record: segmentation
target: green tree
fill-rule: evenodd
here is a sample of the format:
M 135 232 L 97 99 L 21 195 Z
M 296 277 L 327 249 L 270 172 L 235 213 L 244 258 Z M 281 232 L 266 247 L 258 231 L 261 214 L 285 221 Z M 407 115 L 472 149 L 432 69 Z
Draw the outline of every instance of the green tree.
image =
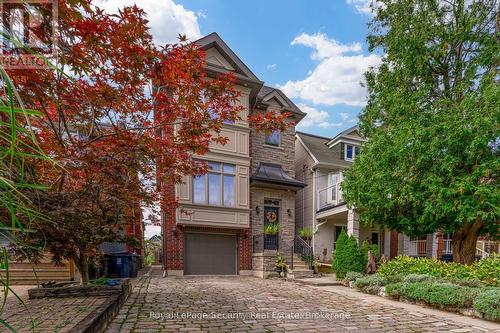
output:
M 346 232 L 343 229 L 340 234 L 336 243 L 336 248 L 333 257 L 332 267 L 337 277 L 341 279 L 344 278 L 347 272 L 363 272 L 364 267 L 363 262 L 363 255 L 358 247 L 357 240 L 352 236 L 348 236 Z
M 473 262 L 477 237 L 485 233 L 497 239 L 499 233 L 500 201 L 498 181 L 500 142 L 499 126 L 500 114 L 500 93 L 498 83 L 498 70 L 500 50 L 499 35 L 499 0 L 466 2 L 459 0 L 442 1 L 434 0 L 382 0 L 370 25 L 369 48 L 385 55 L 379 68 L 370 70 L 366 75 L 369 97 L 367 105 L 360 115 L 360 129 L 368 140 L 361 154 L 347 174 L 343 187 L 347 202 L 361 211 L 361 220 L 367 223 L 378 223 L 412 236 L 416 236 L 441 230 L 452 234 L 453 260 L 457 262 L 469 264 Z

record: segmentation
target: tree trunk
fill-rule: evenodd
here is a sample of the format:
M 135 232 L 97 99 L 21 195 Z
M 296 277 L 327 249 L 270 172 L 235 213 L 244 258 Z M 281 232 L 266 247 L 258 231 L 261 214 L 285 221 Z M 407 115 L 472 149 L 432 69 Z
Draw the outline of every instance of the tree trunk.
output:
M 477 240 L 478 236 L 478 231 L 484 223 L 478 219 L 476 222 L 472 223 L 465 222 L 464 225 L 453 234 L 452 243 L 453 261 L 462 264 L 471 264 L 475 261 L 476 245 Z
M 81 285 L 87 285 L 90 279 L 89 276 L 89 261 L 87 256 L 83 254 L 78 259 L 74 261 L 80 273 L 81 279 Z

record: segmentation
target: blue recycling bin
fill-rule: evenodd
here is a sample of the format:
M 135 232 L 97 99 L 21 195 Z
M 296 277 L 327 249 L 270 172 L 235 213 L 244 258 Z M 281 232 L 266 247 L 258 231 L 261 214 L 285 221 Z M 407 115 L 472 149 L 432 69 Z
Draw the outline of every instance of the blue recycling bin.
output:
M 107 267 L 107 275 L 112 275 L 121 278 L 133 278 L 137 277 L 139 266 L 139 255 L 135 254 L 127 253 L 112 253 L 106 255 Z

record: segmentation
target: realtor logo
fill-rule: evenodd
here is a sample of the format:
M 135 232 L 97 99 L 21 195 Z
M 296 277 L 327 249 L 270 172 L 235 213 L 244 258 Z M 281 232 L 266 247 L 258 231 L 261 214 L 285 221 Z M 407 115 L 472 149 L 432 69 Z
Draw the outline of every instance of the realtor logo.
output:
M 0 66 L 9 69 L 25 69 L 42 68 L 47 67 L 48 63 L 53 61 L 57 55 L 57 33 L 58 11 L 57 0 L 0 0 Z

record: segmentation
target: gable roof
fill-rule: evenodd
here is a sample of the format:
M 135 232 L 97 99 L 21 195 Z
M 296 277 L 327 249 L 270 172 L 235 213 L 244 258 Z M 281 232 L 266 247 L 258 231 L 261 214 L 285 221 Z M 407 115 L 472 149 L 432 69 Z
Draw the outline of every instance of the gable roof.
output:
M 280 89 L 267 86 L 264 85 L 258 93 L 257 97 L 260 102 L 264 103 L 274 98 L 283 106 L 286 110 L 291 112 L 302 117 L 304 117 L 306 114 L 297 107 Z
M 338 159 L 334 155 L 331 150 L 326 144 L 332 139 L 325 137 L 319 136 L 301 132 L 296 132 L 299 139 L 303 144 L 308 151 L 316 161 L 316 163 L 329 163 L 334 164 L 338 162 Z
M 342 137 L 349 136 L 349 134 L 354 133 L 352 132 L 357 132 L 356 136 L 357 135 L 359 135 L 359 126 L 357 125 L 355 125 L 343 131 L 338 134 L 327 143 L 328 146 L 331 146 Z M 350 139 L 353 139 L 361 141 L 365 141 L 365 140 L 360 138 L 356 138 L 350 137 Z
M 200 46 L 205 50 L 212 47 L 215 47 L 235 69 L 235 72 L 246 77 L 253 80 L 260 81 L 257 77 L 229 47 L 216 32 L 210 34 L 195 41 L 196 44 Z

